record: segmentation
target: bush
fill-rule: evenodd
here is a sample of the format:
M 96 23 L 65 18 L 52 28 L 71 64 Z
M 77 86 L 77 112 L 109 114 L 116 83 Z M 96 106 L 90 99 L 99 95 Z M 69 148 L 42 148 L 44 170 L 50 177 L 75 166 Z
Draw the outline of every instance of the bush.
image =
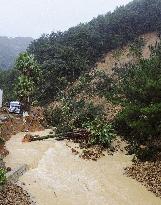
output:
M 102 145 L 106 147 L 110 145 L 111 141 L 115 138 L 114 129 L 113 129 L 111 124 L 109 124 L 104 121 L 97 118 L 93 121 L 89 122 L 83 124 L 83 127 L 89 130 L 92 136 L 90 140 L 90 143 L 93 144 L 98 144 Z
M 6 180 L 6 171 L 4 169 L 0 168 L 0 185 L 1 185 L 5 184 Z
M 144 106 L 139 106 L 133 105 L 125 107 L 125 109 L 117 116 L 117 120 L 116 120 L 118 127 L 119 127 L 125 131 L 129 134 L 133 135 L 133 136 L 137 137 L 140 142 L 148 139 L 149 137 L 154 136 L 159 136 L 161 133 L 161 118 L 160 120 L 161 112 L 161 103 L 157 103 L 159 104 L 153 104 L 148 106 L 142 107 Z
M 96 117 L 101 116 L 103 116 L 103 112 L 102 107 L 98 106 L 96 106 L 91 102 L 86 102 L 84 99 L 76 100 L 72 98 L 62 98 L 60 104 L 56 105 L 54 108 L 51 108 L 47 109 L 45 114 L 47 119 L 48 123 L 53 125 L 53 126 L 57 127 L 57 133 L 65 133 L 71 131 L 72 131 L 77 128 L 82 128 L 84 123 L 91 121 L 93 121 Z
M 156 161 L 158 155 L 161 150 L 159 149 L 155 146 L 146 146 L 142 147 L 137 145 L 134 145 L 130 147 L 129 150 L 129 154 L 135 154 L 133 160 L 134 161 L 136 161 L 138 159 L 142 161 Z

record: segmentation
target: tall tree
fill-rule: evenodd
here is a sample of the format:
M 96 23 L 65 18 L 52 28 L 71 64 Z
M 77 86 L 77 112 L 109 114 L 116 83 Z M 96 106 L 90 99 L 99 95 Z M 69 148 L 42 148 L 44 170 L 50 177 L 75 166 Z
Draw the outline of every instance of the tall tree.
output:
M 33 97 L 36 92 L 38 88 L 38 85 L 41 79 L 41 70 L 37 62 L 32 54 L 28 54 L 27 52 L 20 54 L 16 61 L 15 68 L 18 71 L 19 75 L 18 79 L 15 86 L 15 91 L 18 98 L 24 105 L 25 110 L 29 110 L 31 102 L 31 98 Z

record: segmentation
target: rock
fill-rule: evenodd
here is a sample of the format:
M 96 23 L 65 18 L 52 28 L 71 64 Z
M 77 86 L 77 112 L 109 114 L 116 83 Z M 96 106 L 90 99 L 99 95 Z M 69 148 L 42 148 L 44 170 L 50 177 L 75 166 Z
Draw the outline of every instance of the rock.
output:
M 6 170 L 8 172 L 10 172 L 12 170 L 11 167 L 7 167 Z
M 0 121 L 3 122 L 7 120 L 9 118 L 5 115 L 0 115 Z
M 30 142 L 32 141 L 33 137 L 32 135 L 28 134 L 26 134 L 23 139 L 22 141 L 23 143 Z

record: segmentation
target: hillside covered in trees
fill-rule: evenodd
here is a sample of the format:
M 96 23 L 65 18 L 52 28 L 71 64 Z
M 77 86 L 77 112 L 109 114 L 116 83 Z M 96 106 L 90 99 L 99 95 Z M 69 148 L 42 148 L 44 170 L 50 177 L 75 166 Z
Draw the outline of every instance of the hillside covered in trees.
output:
M 105 55 L 115 49 L 121 48 L 130 42 L 134 42 L 140 35 L 151 32 L 157 32 L 160 36 L 161 27 L 160 23 L 161 15 L 161 0 L 135 0 L 125 6 L 118 7 L 114 12 L 109 12 L 105 15 L 101 15 L 93 19 L 88 23 L 77 25 L 64 32 L 53 32 L 50 34 L 43 35 L 38 39 L 33 41 L 28 48 L 28 52 L 34 55 L 42 69 L 42 84 L 41 82 L 34 98 L 40 103 L 46 103 L 55 100 L 60 92 L 66 88 L 70 82 L 70 85 L 77 80 L 82 75 L 87 72 L 88 73 L 91 69 L 95 67 L 97 62 L 104 58 Z M 30 43 L 32 39 L 28 38 L 23 48 L 22 47 L 23 37 L 22 39 L 18 38 L 8 40 L 8 38 L 2 38 L 2 40 L 12 42 L 12 46 L 8 42 L 7 45 L 12 47 L 15 53 L 22 51 Z M 1 67 L 8 68 L 10 63 L 14 60 L 11 50 L 5 55 L 1 54 L 5 52 L 5 49 L 1 49 L 5 45 L 0 40 L 0 54 L 1 64 L 6 64 Z M 10 85 L 12 85 L 15 78 L 9 76 L 14 74 L 3 73 L 6 77 L 7 81 L 3 80 L 3 85 L 0 85 L 4 90 L 4 86 L 6 82 L 8 85 L 8 79 L 11 78 Z M 6 94 L 12 98 L 13 94 Z M 12 55 L 8 55 L 11 51 Z M 0 76 L 1 79 L 2 74 Z
M 8 69 L 13 67 L 15 59 L 17 58 L 18 54 L 26 50 L 26 49 L 29 45 L 33 39 L 29 37 L 18 37 L 12 38 L 4 37 L 0 37 L 0 69 L 4 69 L 2 70 Z
M 114 11 L 93 19 L 88 23 L 77 25 L 64 32 L 59 32 L 43 35 L 38 39 L 33 41 L 29 46 L 26 52 L 20 54 L 15 63 L 13 70 L 0 72 L 0 88 L 4 89 L 5 97 L 5 102 L 14 99 L 19 100 L 23 105 L 23 109 L 31 115 L 32 109 L 36 105 L 40 106 L 37 111 L 42 113 L 43 126 L 54 128 L 51 133 L 46 136 L 28 136 L 24 138 L 25 142 L 30 142 L 53 138 L 58 141 L 66 140 L 74 143 L 78 143 L 78 147 L 73 149 L 71 146 L 72 154 L 79 155 L 82 159 L 98 161 L 96 160 L 104 155 L 104 151 L 111 155 L 116 152 L 128 155 L 132 157 L 133 165 L 125 169 L 125 174 L 139 181 L 158 197 L 161 197 L 160 180 L 161 176 L 161 69 L 161 0 L 135 0 L 125 6 L 121 6 Z
M 66 87 L 69 82 L 72 83 L 82 74 L 89 71 L 93 66 L 94 68 L 96 62 L 104 56 L 104 54 L 112 50 L 123 46 L 133 41 L 142 34 L 149 32 L 160 32 L 161 28 L 160 20 L 161 18 L 161 0 L 135 0 L 125 6 L 118 7 L 113 13 L 109 12 L 105 15 L 101 15 L 85 24 L 80 24 L 75 27 L 70 28 L 68 31 L 62 32 L 52 33 L 48 35 L 44 35 L 32 42 L 28 49 L 29 52 L 35 55 L 37 61 L 42 66 L 44 82 L 40 88 L 39 87 L 41 95 L 39 99 L 41 101 L 47 101 L 55 99 L 58 93 Z

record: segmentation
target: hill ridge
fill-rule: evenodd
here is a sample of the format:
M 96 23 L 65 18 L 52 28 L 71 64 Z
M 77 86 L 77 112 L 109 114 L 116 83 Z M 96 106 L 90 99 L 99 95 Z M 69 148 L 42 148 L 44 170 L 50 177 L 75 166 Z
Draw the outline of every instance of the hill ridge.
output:
M 5 70 L 13 67 L 14 63 L 15 60 L 19 53 L 20 53 L 26 50 L 29 45 L 33 40 L 33 38 L 29 37 L 14 37 L 0 36 L 0 69 L 4 69 Z

